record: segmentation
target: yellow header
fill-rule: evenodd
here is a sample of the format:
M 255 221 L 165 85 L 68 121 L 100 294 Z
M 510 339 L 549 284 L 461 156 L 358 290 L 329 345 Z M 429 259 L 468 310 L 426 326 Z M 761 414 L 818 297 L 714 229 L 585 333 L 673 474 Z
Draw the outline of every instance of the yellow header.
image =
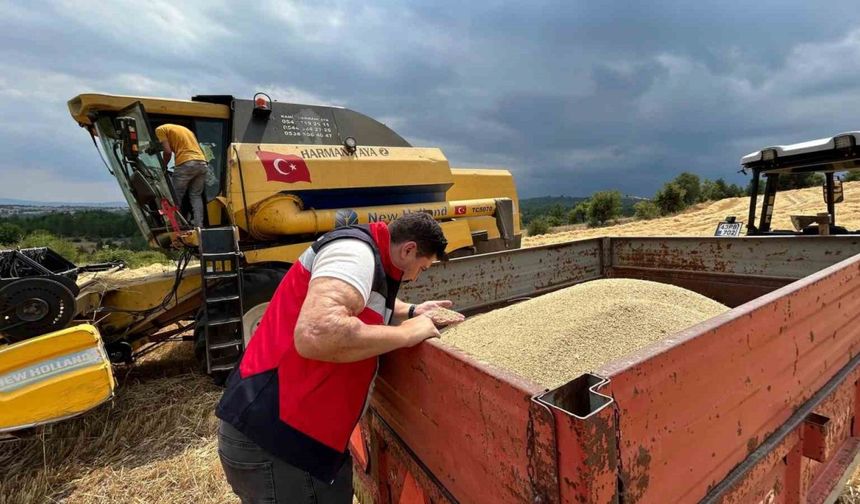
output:
M 87 411 L 112 397 L 115 386 L 111 365 L 96 328 L 85 324 L 42 335 L 0 349 L 0 432 L 15 430 L 60 420 Z

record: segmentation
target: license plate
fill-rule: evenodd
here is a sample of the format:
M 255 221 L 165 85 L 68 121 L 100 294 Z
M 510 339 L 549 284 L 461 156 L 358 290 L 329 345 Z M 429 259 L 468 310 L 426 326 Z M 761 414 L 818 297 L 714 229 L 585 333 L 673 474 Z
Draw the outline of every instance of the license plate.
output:
M 721 237 L 735 237 L 740 236 L 741 228 L 743 223 L 737 222 L 732 223 L 726 222 L 720 222 L 717 227 L 714 236 Z

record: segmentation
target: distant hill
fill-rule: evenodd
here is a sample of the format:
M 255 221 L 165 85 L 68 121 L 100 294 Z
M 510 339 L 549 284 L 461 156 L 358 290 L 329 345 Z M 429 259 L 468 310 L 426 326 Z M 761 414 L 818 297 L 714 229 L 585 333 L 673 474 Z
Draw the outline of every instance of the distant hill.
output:
M 527 224 L 533 216 L 549 214 L 556 205 L 560 205 L 565 210 L 565 214 L 579 203 L 590 198 L 586 197 L 566 196 L 543 196 L 541 197 L 526 198 L 519 200 L 522 222 Z M 625 217 L 634 215 L 633 205 L 643 198 L 622 197 L 622 213 Z
M 13 199 L 12 198 L 0 198 L 0 205 L 4 205 L 44 207 L 70 207 L 107 208 L 128 207 L 127 202 L 123 201 L 107 202 L 53 202 Z

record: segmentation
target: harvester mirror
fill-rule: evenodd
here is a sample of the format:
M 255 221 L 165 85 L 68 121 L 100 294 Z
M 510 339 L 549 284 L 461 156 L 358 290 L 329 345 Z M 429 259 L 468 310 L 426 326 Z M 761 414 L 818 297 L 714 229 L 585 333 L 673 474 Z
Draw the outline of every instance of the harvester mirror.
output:
M 843 184 L 842 180 L 838 178 L 834 178 L 833 185 L 833 190 L 834 204 L 843 202 L 844 200 Z M 828 197 L 828 193 L 826 181 L 823 187 L 824 202 L 829 205 Z
M 120 139 L 123 153 L 125 158 L 129 160 L 136 160 L 139 154 L 138 131 L 136 121 L 133 117 L 120 117 L 116 119 L 117 125 L 117 135 Z

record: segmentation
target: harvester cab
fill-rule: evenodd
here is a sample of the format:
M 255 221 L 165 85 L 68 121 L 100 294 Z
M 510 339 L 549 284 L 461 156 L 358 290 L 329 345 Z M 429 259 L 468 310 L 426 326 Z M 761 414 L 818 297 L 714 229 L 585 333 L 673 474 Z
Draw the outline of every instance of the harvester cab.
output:
M 96 114 L 90 131 L 101 143 L 100 150 L 111 174 L 115 176 L 142 235 L 155 247 L 169 248 L 174 241 L 175 235 L 191 228 L 179 209 L 168 174 L 168 167 L 162 160 L 160 143 L 155 136 L 153 129 L 142 104 L 138 102 L 114 114 Z
M 835 235 L 860 234 L 860 230 L 849 230 L 836 224 L 836 205 L 844 200 L 844 195 L 840 173 L 860 170 L 860 150 L 858 146 L 860 132 L 848 132 L 831 137 L 794 144 L 769 147 L 746 155 L 741 160 L 742 169 L 752 173 L 750 202 L 747 226 L 747 235 Z M 822 211 L 812 215 L 790 215 L 793 229 L 771 229 L 777 192 L 783 187 L 779 180 L 792 176 L 818 174 L 823 175 L 823 189 Z

